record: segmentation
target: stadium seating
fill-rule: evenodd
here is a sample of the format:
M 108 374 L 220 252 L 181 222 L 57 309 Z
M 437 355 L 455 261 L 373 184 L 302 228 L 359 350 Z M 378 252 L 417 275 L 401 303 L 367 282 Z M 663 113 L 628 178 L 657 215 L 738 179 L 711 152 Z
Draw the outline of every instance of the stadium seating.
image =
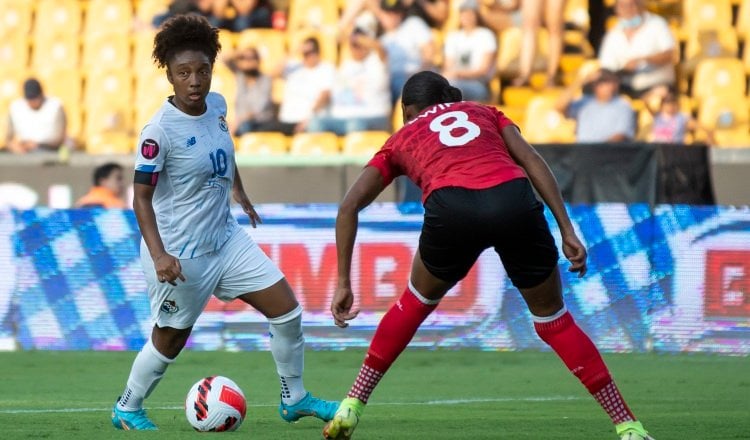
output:
M 735 58 L 703 59 L 697 66 L 693 82 L 692 91 L 692 97 L 700 102 L 711 96 L 738 98 L 746 94 L 746 79 L 744 67 L 741 61 Z
M 4 0 L 0 0 L 0 38 L 4 39 L 9 37 L 18 36 L 24 36 L 28 35 L 31 29 L 32 19 L 34 6 L 34 2 L 30 1 Z
M 260 56 L 261 62 L 260 68 L 262 72 L 267 73 L 277 70 L 283 65 L 287 55 L 287 37 L 285 32 L 273 29 L 247 29 L 239 34 L 237 40 L 237 50 L 253 47 L 257 50 Z
M 132 136 L 126 133 L 117 131 L 111 132 L 103 132 L 97 133 L 88 138 L 86 144 L 86 151 L 93 154 L 132 154 L 135 150 L 136 139 Z
M 683 0 L 683 11 L 690 13 L 684 13 L 684 22 L 683 26 L 684 32 L 688 35 L 697 31 L 714 30 L 723 29 L 732 27 L 732 8 L 730 0 Z
M 36 0 L 35 19 L 33 35 L 36 40 L 76 35 L 80 32 L 82 25 L 83 10 L 81 4 L 78 0 Z
M 390 136 L 390 133 L 383 131 L 361 131 L 357 132 L 351 132 L 344 136 L 342 142 L 342 153 L 349 155 L 356 155 L 371 156 L 381 148 Z
M 533 143 L 573 143 L 575 140 L 575 121 L 566 119 L 565 116 L 556 110 L 556 104 L 558 97 L 554 95 L 537 95 L 530 100 L 526 108 L 525 118 L 526 123 L 524 135 L 528 142 Z
M 747 98 L 739 98 L 735 96 L 720 96 L 712 95 L 705 99 L 698 112 L 698 123 L 703 127 L 713 130 L 718 146 L 727 147 L 750 145 L 750 103 Z
M 122 69 L 129 70 L 132 64 L 131 57 L 131 39 L 126 37 L 116 38 L 111 38 L 103 34 L 86 34 L 83 40 L 83 51 L 82 68 L 89 72 L 103 69 L 107 70 L 116 69 Z
M 252 132 L 241 135 L 237 143 L 237 152 L 241 154 L 272 156 L 284 155 L 288 153 L 289 142 L 289 138 L 280 132 Z
M 689 76 L 694 72 L 695 68 L 702 60 L 710 58 L 733 57 L 737 57 L 738 47 L 738 40 L 736 32 L 732 27 L 720 28 L 722 29 L 698 31 L 691 33 L 688 37 L 685 46 L 685 51 L 684 60 L 681 64 L 683 73 Z
M 95 35 L 108 35 L 114 38 L 121 38 L 129 34 L 132 29 L 133 15 L 133 7 L 131 1 L 127 0 L 89 0 L 86 4 L 84 27 L 85 39 Z
M 521 47 L 521 39 L 522 33 L 520 27 L 512 27 L 504 30 L 500 36 L 500 43 L 497 58 L 497 69 L 502 78 L 513 78 L 518 72 Z M 532 69 L 534 71 L 544 70 L 546 66 L 548 37 L 548 33 L 546 29 L 542 28 L 537 34 L 537 42 L 538 48 Z
M 290 148 L 290 154 L 297 156 L 313 156 L 335 155 L 339 153 L 339 141 L 338 136 L 333 133 L 327 132 L 319 133 L 297 133 L 292 138 Z
M 29 43 L 24 34 L 12 34 L 0 39 L 0 72 L 15 71 L 23 70 L 29 65 Z
M 87 144 L 94 135 L 106 132 L 130 132 L 134 129 L 132 124 L 133 94 L 133 76 L 129 70 L 113 70 L 107 71 L 86 72 L 84 91 L 84 134 Z
M 72 34 L 61 34 L 56 36 L 51 35 L 38 38 L 35 40 L 32 52 L 32 59 L 31 64 L 33 69 L 37 71 L 49 69 L 81 69 L 81 45 L 78 35 Z
M 337 2 L 333 1 L 309 0 L 291 0 L 289 4 L 289 12 L 287 24 L 287 28 L 291 30 L 306 28 L 334 30 L 339 20 L 339 14 Z

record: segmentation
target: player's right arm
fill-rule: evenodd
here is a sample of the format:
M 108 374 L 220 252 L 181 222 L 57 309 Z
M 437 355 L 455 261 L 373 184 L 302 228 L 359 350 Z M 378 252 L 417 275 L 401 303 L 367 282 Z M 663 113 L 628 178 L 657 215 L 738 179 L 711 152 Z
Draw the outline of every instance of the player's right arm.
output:
M 159 173 L 164 165 L 167 141 L 162 130 L 157 127 L 147 125 L 141 134 L 140 146 L 136 158 L 134 178 L 134 194 L 133 207 L 142 236 L 154 264 L 157 280 L 161 282 L 167 282 L 176 286 L 175 279 L 186 280 L 181 272 L 181 266 L 178 259 L 167 253 L 162 239 L 159 233 L 153 202 L 153 198 L 158 180 Z
M 351 263 L 358 225 L 358 213 L 370 204 L 382 191 L 386 185 L 385 179 L 377 167 L 367 165 L 356 181 L 347 192 L 339 207 L 335 226 L 338 264 L 338 279 L 337 288 L 331 304 L 331 311 L 336 325 L 343 328 L 348 326 L 347 321 L 355 318 L 360 310 L 352 310 L 354 298 L 351 286 Z

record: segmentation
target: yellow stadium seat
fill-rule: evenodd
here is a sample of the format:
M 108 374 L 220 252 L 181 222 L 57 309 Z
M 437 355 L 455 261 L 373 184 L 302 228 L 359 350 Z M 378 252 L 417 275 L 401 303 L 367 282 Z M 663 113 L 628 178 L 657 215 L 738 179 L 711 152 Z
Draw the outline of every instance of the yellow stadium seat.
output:
M 275 156 L 288 154 L 289 138 L 282 133 L 278 132 L 253 132 L 243 134 L 239 139 L 237 145 L 237 152 L 241 154 Z
M 692 89 L 692 97 L 699 101 L 701 101 L 711 96 L 732 97 L 744 96 L 746 92 L 746 78 L 743 64 L 739 59 L 733 58 L 718 58 L 714 59 L 706 59 L 701 61 L 696 68 Z
M 172 0 L 137 0 L 136 5 L 135 18 L 142 24 L 151 25 L 154 16 L 167 12 L 169 6 Z
M 42 84 L 47 95 L 56 97 L 60 99 L 66 107 L 80 104 L 83 94 L 83 78 L 79 69 L 61 69 L 46 69 L 37 72 L 37 77 Z
M 351 155 L 371 156 L 383 146 L 390 136 L 390 133 L 385 131 L 360 131 L 349 133 L 343 137 L 342 144 L 343 142 L 342 149 L 344 154 Z
M 148 64 L 157 68 L 152 57 L 154 39 L 156 32 L 155 30 L 143 30 L 133 34 L 131 41 L 132 49 L 132 60 L 134 65 L 143 66 Z
M 104 71 L 88 72 L 85 79 L 84 92 L 85 124 L 84 129 L 86 136 L 106 131 L 125 131 L 132 130 L 133 90 L 133 78 L 129 70 Z
M 217 63 L 214 67 L 214 71 L 212 76 L 211 91 L 221 94 L 225 99 L 227 103 L 228 113 L 228 119 L 231 119 L 231 114 L 233 113 L 237 92 L 237 86 L 235 74 L 221 63 Z
M 83 12 L 80 1 L 76 0 L 37 0 L 34 29 L 33 35 L 35 39 L 48 38 L 65 34 L 72 35 L 76 35 L 81 31 Z
M 571 143 L 575 142 L 575 121 L 568 119 L 556 109 L 557 96 L 551 95 L 540 95 L 532 98 L 527 105 L 526 112 L 524 119 L 532 125 L 527 125 L 524 135 L 529 143 Z
M 4 0 L 0 2 L 0 38 L 6 38 L 18 35 L 28 35 L 31 29 L 33 10 L 35 2 L 20 0 Z
M 232 32 L 225 29 L 219 29 L 219 40 L 221 47 L 221 51 L 224 53 L 231 53 L 235 49 L 236 45 L 236 35 Z
M 34 42 L 31 65 L 36 70 L 78 69 L 81 61 L 81 47 L 79 38 L 77 34 L 61 34 L 56 36 L 51 35 L 36 39 Z
M 714 131 L 715 136 L 719 141 L 723 134 L 726 137 L 734 137 L 736 133 L 750 130 L 750 108 L 747 98 L 710 96 L 702 102 L 698 111 L 698 122 L 700 126 Z
M 501 105 L 496 105 L 495 108 L 503 113 L 511 120 L 521 129 L 524 125 L 524 119 L 526 111 L 526 107 L 513 106 Z
M 522 32 L 520 27 L 511 27 L 506 29 L 501 33 L 499 41 L 500 43 L 497 58 L 497 68 L 502 78 L 511 78 L 517 75 L 519 68 Z M 533 72 L 546 69 L 546 64 L 548 37 L 548 32 L 543 27 L 537 34 L 537 45 L 538 49 L 532 67 Z
M 27 74 L 25 70 L 19 70 L 14 72 L 6 72 L 2 75 L 0 75 L 0 109 L 4 109 L 1 111 L 6 111 L 11 102 L 23 95 L 21 90 L 23 81 L 27 78 Z M 6 119 L 4 116 L 0 119 Z
M 312 156 L 335 155 L 339 153 L 339 140 L 336 134 L 328 132 L 323 132 L 319 133 L 297 133 L 292 138 L 290 148 L 290 153 L 299 156 Z
M 66 132 L 67 136 L 76 140 L 79 141 L 83 138 L 83 111 L 80 101 L 79 103 L 69 104 L 66 103 L 64 108 L 66 116 Z
M 126 133 L 120 132 L 101 132 L 88 137 L 85 141 L 86 152 L 92 154 L 133 154 L 136 140 L 133 136 Z
M 702 31 L 691 33 L 688 37 L 685 46 L 684 60 L 681 67 L 684 73 L 688 75 L 692 74 L 698 63 L 707 58 L 737 57 L 738 51 L 738 40 L 736 32 L 733 28 L 728 27 L 717 30 Z
M 284 31 L 273 29 L 261 29 L 248 29 L 241 32 L 237 39 L 237 49 L 256 48 L 260 57 L 260 69 L 265 73 L 272 72 L 278 69 L 283 63 L 287 56 L 287 37 Z
M 13 71 L 26 69 L 29 63 L 29 43 L 24 33 L 23 34 L 9 35 L 4 38 L 0 38 L 0 71 Z
M 337 65 L 338 55 L 338 44 L 334 34 L 320 31 L 314 29 L 308 28 L 294 31 L 288 33 L 288 42 L 289 54 L 292 58 L 301 59 L 300 48 L 304 40 L 308 38 L 313 37 L 317 39 L 320 47 L 321 59 Z
M 750 0 L 742 0 L 739 6 L 738 11 L 736 27 L 737 32 L 740 38 L 746 41 L 750 39 Z M 747 44 L 744 46 L 747 47 Z
M 728 28 L 732 27 L 732 8 L 730 0 L 683 0 L 684 22 L 683 26 L 684 30 L 688 34 L 702 30 L 712 30 Z
M 135 103 L 134 128 L 137 132 L 142 128 L 173 92 L 172 86 L 167 79 L 164 71 L 153 69 L 146 72 L 139 72 L 135 77 Z
M 131 40 L 127 37 L 118 37 L 106 36 L 102 34 L 89 35 L 83 39 L 83 54 L 82 67 L 86 70 L 90 71 L 94 70 L 129 69 L 131 66 Z
M 590 29 L 590 20 L 588 8 L 589 6 L 587 0 L 568 0 L 565 5 L 563 16 L 564 16 L 564 22 L 572 24 L 575 28 L 586 31 Z
M 535 94 L 535 91 L 530 87 L 522 87 L 510 86 L 504 88 L 502 91 L 502 100 L 505 106 L 525 107 Z
M 404 124 L 403 119 L 403 112 L 400 97 L 393 107 L 392 116 L 392 128 L 394 132 L 401 128 Z
M 291 0 L 289 6 L 289 15 L 287 25 L 287 29 L 293 30 L 304 28 L 313 28 L 320 29 L 329 28 L 334 30 L 339 20 L 338 4 L 334 1 L 306 0 Z
M 104 35 L 115 35 L 124 36 L 130 33 L 133 23 L 133 12 L 131 0 L 89 0 L 86 7 L 84 25 L 84 31 L 87 36 L 103 34 Z

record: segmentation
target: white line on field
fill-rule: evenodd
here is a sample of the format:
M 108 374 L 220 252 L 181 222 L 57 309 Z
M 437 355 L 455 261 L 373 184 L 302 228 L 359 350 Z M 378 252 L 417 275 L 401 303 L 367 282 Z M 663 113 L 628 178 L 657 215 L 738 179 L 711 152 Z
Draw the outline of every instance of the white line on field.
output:
M 525 402 L 548 402 L 581 400 L 581 397 L 569 396 L 549 396 L 547 397 L 531 397 L 515 398 L 511 397 L 501 398 L 477 398 L 457 399 L 431 400 L 416 402 L 373 402 L 367 405 L 374 406 L 397 406 L 430 405 L 457 405 L 479 403 Z M 75 413 L 98 412 L 110 411 L 111 407 L 103 408 L 74 408 L 34 409 L 0 409 L 0 414 L 31 414 L 54 413 Z M 157 407 L 146 407 L 152 410 L 184 410 L 183 406 L 159 406 Z M 278 404 L 248 404 L 247 407 L 274 407 Z

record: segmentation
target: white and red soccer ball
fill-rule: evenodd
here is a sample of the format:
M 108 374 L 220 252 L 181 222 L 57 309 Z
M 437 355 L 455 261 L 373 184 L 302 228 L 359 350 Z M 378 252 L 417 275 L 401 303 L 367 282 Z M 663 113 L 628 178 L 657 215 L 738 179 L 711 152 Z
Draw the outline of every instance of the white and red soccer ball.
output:
M 227 377 L 219 376 L 210 376 L 200 380 L 193 385 L 188 393 L 185 404 L 185 409 L 187 420 L 195 430 L 203 432 L 214 432 L 235 431 L 242 423 L 246 414 L 246 401 L 243 393 L 236 383 Z

